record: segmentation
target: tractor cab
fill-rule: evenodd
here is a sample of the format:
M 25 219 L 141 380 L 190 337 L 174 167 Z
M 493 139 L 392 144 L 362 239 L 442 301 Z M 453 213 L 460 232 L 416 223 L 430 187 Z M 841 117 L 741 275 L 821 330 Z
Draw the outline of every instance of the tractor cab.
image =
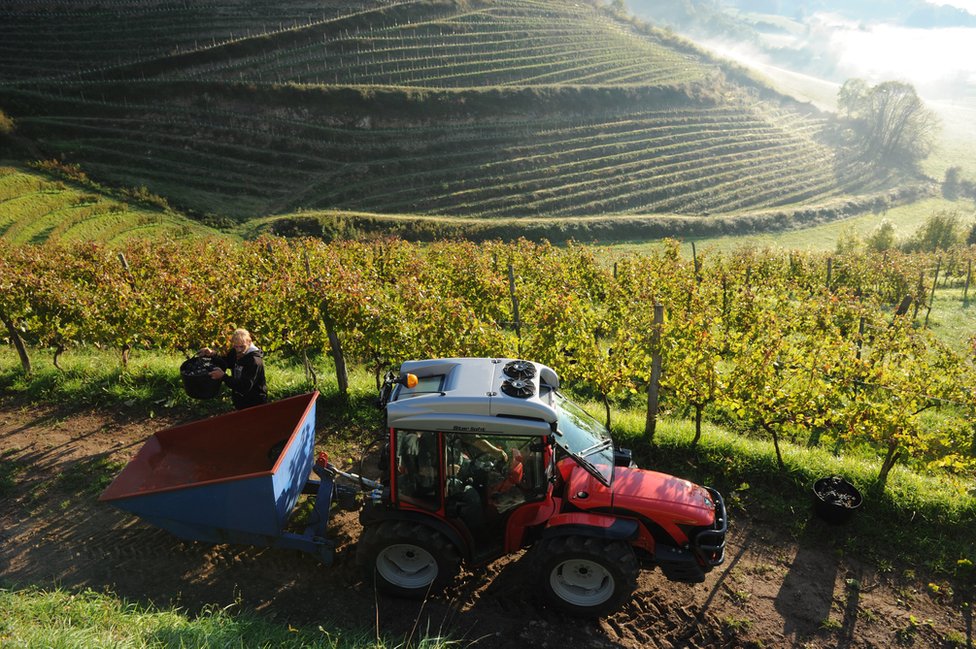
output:
M 502 555 L 509 548 L 519 549 L 523 541 L 525 513 L 513 518 L 513 513 L 527 505 L 530 511 L 544 507 L 551 493 L 554 470 L 552 412 L 526 401 L 537 389 L 515 372 L 527 373 L 522 361 L 509 361 L 507 366 L 491 359 L 453 359 L 407 363 L 401 368 L 401 380 L 385 393 L 390 452 L 383 459 L 384 483 L 389 486 L 389 503 L 400 512 L 426 513 L 444 521 L 464 542 L 467 560 L 482 561 Z M 550 382 L 537 383 L 545 393 L 555 389 L 556 377 L 552 372 Z M 521 396 L 511 397 L 507 393 L 519 390 Z M 510 403 L 498 403 L 499 396 Z

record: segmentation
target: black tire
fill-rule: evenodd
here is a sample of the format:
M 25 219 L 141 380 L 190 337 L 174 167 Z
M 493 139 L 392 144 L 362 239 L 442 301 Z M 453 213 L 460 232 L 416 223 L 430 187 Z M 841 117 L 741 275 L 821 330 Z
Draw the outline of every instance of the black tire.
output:
M 383 592 L 400 597 L 419 599 L 441 590 L 454 579 L 459 570 L 460 558 L 454 545 L 445 537 L 430 527 L 421 523 L 402 521 L 385 521 L 364 527 L 357 546 L 357 561 L 363 566 L 370 584 L 375 579 L 376 586 Z
M 630 545 L 622 541 L 615 541 L 579 536 L 564 536 L 543 540 L 537 548 L 541 569 L 541 586 L 547 600 L 554 606 L 564 611 L 581 616 L 600 616 L 618 608 L 630 598 L 636 587 L 639 566 L 633 550 Z

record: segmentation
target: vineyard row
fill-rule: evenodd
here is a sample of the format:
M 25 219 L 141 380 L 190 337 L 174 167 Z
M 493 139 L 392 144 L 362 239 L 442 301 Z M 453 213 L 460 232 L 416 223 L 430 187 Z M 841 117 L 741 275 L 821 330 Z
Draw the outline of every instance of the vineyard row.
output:
M 311 114 L 303 119 L 256 114 L 182 107 L 178 105 L 102 102 L 13 90 L 11 96 L 49 104 L 48 114 L 18 119 L 21 128 L 51 150 L 70 155 L 109 182 L 148 187 L 159 195 L 163 185 L 191 189 L 205 200 L 188 203 L 177 188 L 175 196 L 181 204 L 205 213 L 222 204 L 234 214 L 246 204 L 256 204 L 253 215 L 304 208 L 498 217 L 539 215 L 574 216 L 600 212 L 631 214 L 660 212 L 717 213 L 769 207 L 793 201 L 816 202 L 833 196 L 881 191 L 888 185 L 867 167 L 841 159 L 816 140 L 815 124 L 806 132 L 795 132 L 796 115 L 720 109 L 694 111 L 688 108 L 582 118 L 481 122 L 477 131 L 470 124 L 389 128 L 342 127 Z
M 158 243 L 130 242 L 119 249 L 84 243 L 72 247 L 0 245 L 0 313 L 9 338 L 60 353 L 75 344 L 94 344 L 126 351 L 135 347 L 186 351 L 222 344 L 229 329 L 245 325 L 269 354 L 299 356 L 320 351 L 368 365 L 377 373 L 410 358 L 452 356 L 520 356 L 547 363 L 571 384 L 606 404 L 640 403 L 656 356 L 664 366 L 660 386 L 664 408 L 673 414 L 698 413 L 744 431 L 784 439 L 817 439 L 833 448 L 875 448 L 882 463 L 880 479 L 900 460 L 921 468 L 974 474 L 975 369 L 973 347 L 958 349 L 944 343 L 918 319 L 939 289 L 968 300 L 975 250 L 958 248 L 939 256 L 906 253 L 828 255 L 747 251 L 682 257 L 677 242 L 665 242 L 656 254 L 624 257 L 609 266 L 586 248 L 514 243 L 438 243 L 424 248 L 396 240 L 334 243 L 266 238 L 241 244 L 215 240 Z

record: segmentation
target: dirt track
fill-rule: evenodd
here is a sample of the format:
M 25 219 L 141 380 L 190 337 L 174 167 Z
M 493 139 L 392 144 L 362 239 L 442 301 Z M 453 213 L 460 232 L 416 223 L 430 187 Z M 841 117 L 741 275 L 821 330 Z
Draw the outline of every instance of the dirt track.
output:
M 843 531 L 811 519 L 799 539 L 784 538 L 767 522 L 733 510 L 726 563 L 697 586 L 670 583 L 657 571 L 642 574 L 635 598 L 616 614 L 597 622 L 572 619 L 547 609 L 523 576 L 527 572 L 523 556 L 498 561 L 474 573 L 465 572 L 448 592 L 425 604 L 375 597 L 372 587 L 362 580 L 351 559 L 358 526 L 355 514 L 341 513 L 333 526 L 339 547 L 336 566 L 327 568 L 299 552 L 186 543 L 97 501 L 85 469 L 104 459 L 126 462 L 152 433 L 174 422 L 157 419 L 133 419 L 105 413 L 64 414 L 50 408 L 20 407 L 0 401 L 0 459 L 18 466 L 14 491 L 0 502 L 0 578 L 5 584 L 105 588 L 131 600 L 164 606 L 175 604 L 192 611 L 209 604 L 238 606 L 293 625 L 317 625 L 330 620 L 344 628 L 373 629 L 378 618 L 382 633 L 405 640 L 414 629 L 448 630 L 483 647 L 675 647 L 972 647 L 972 619 L 959 593 L 953 595 L 942 581 L 937 590 L 901 567 L 881 574 L 844 555 Z

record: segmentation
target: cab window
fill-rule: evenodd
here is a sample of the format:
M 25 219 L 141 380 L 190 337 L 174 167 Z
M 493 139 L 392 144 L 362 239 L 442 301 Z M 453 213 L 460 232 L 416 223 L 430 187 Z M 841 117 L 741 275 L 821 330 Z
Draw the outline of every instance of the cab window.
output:
M 523 503 L 545 498 L 548 486 L 548 478 L 542 446 L 538 437 L 491 436 L 466 433 L 445 433 L 445 466 L 447 482 L 447 497 L 475 501 L 475 494 L 486 510 L 503 513 Z
M 438 452 L 438 432 L 395 430 L 397 480 L 397 493 L 400 500 L 433 510 L 440 508 L 441 461 Z

